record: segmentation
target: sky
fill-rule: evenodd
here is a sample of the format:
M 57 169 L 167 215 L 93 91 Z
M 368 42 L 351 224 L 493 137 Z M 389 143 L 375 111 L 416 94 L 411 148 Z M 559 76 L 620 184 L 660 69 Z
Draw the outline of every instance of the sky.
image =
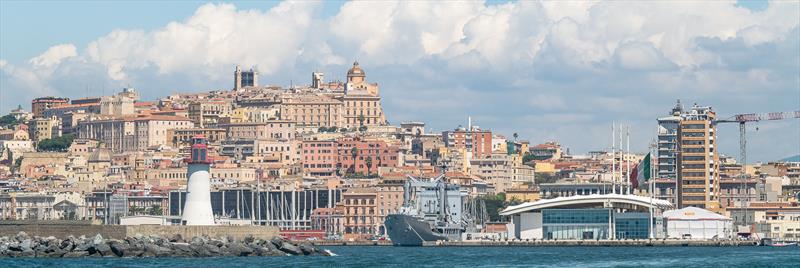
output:
M 488 1 L 401 2 L 385 1 L 268 2 L 134 1 L 103 2 L 93 1 L 0 1 L 0 113 L 5 113 L 20 104 L 29 111 L 31 98 L 50 95 L 76 97 L 108 95 L 126 86 L 136 87 L 147 101 L 172 93 L 230 89 L 235 65 L 258 68 L 261 83 L 285 86 L 310 83 L 311 71 L 324 71 L 327 80 L 343 80 L 351 63 L 357 59 L 366 72 L 368 81 L 379 83 L 385 112 L 390 123 L 424 120 L 436 132 L 467 124 L 468 115 L 474 124 L 509 137 L 515 132 L 534 143 L 556 140 L 576 154 L 609 148 L 612 122 L 631 125 L 631 151 L 645 152 L 656 133 L 656 117 L 665 116 L 679 98 L 686 108 L 695 103 L 710 106 L 723 118 L 739 114 L 800 110 L 800 1 Z M 748 161 L 769 161 L 800 154 L 800 119 L 748 124 Z M 738 126 L 721 124 L 718 139 L 722 154 L 738 156 Z

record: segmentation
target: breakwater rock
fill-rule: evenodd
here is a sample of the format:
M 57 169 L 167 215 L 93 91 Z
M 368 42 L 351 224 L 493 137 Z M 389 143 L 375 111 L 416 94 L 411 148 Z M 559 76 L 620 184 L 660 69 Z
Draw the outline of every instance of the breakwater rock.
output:
M 25 232 L 21 232 L 12 237 L 4 236 L 0 237 L 0 257 L 111 257 L 208 257 L 231 256 L 276 256 L 299 255 L 329 255 L 328 251 L 323 251 L 307 242 L 295 243 L 279 237 L 274 237 L 270 240 L 258 239 L 248 236 L 240 241 L 236 241 L 230 237 L 214 238 L 206 236 L 197 236 L 187 240 L 178 235 L 167 238 L 154 235 L 145 236 L 139 235 L 122 239 L 105 239 L 99 234 L 92 237 L 81 236 L 77 237 L 69 236 L 65 238 L 29 236 Z

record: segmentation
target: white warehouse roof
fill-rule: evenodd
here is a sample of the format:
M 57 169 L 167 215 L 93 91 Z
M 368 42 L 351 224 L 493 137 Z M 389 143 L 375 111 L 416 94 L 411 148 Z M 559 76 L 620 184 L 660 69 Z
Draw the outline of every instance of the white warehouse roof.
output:
M 663 217 L 668 220 L 720 220 L 727 221 L 732 220 L 727 217 L 701 208 L 691 207 L 685 207 L 687 208 L 665 211 L 663 213 Z
M 561 197 L 550 199 L 544 199 L 533 202 L 528 202 L 514 206 L 510 206 L 503 210 L 499 215 L 511 215 L 529 211 L 570 205 L 581 204 L 604 203 L 608 202 L 613 203 L 624 203 L 636 205 L 644 207 L 666 209 L 674 208 L 673 204 L 668 201 L 659 199 L 635 195 L 607 194 L 602 195 L 595 194 L 591 195 L 578 195 L 566 197 Z

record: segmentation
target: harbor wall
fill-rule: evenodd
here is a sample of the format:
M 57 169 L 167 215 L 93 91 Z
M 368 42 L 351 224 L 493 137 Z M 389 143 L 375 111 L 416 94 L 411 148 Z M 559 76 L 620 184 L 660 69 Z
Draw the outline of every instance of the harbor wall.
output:
M 510 241 L 438 241 L 424 242 L 422 246 L 431 247 L 446 247 L 453 246 L 468 247 L 472 246 L 477 247 L 490 247 L 494 246 L 509 247 L 535 247 L 539 246 L 550 247 L 569 247 L 574 246 L 581 247 L 590 246 L 613 247 L 653 247 L 651 246 L 661 247 L 700 246 L 724 247 L 735 246 L 759 246 L 758 241 L 746 240 L 656 240 L 643 239 L 641 240 L 564 240 Z
M 268 226 L 192 226 L 170 225 L 132 225 L 128 226 L 116 225 L 93 225 L 86 221 L 0 221 L 0 236 L 13 236 L 22 231 L 31 236 L 38 236 L 43 237 L 52 236 L 62 238 L 71 235 L 77 237 L 82 235 L 91 236 L 99 234 L 105 238 L 121 239 L 127 237 L 132 237 L 138 234 L 145 235 L 158 235 L 164 237 L 169 237 L 179 234 L 186 239 L 196 236 L 206 235 L 212 237 L 230 236 L 238 240 L 250 235 L 256 238 L 269 239 L 280 234 L 276 227 Z

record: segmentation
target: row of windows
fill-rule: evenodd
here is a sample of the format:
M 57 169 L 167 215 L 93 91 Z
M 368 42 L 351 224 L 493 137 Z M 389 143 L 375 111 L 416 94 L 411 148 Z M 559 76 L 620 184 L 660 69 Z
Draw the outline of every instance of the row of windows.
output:
M 364 103 L 365 104 L 366 102 L 366 107 L 377 107 L 379 106 L 377 101 L 357 101 L 359 102 L 352 101 L 349 101 L 345 102 L 346 107 L 365 107 Z
M 344 200 L 346 205 L 373 205 L 375 204 L 375 200 L 373 199 L 346 199 Z

